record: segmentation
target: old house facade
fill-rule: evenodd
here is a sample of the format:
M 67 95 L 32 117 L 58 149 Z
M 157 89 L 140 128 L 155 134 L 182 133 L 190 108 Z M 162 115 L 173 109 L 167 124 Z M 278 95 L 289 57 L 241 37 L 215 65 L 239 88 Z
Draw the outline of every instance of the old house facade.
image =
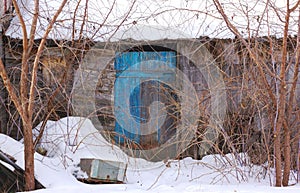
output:
M 234 39 L 210 39 L 205 36 L 198 39 L 184 39 L 144 41 L 136 41 L 132 40 L 113 42 L 99 42 L 85 51 L 79 65 L 70 64 L 70 48 L 59 47 L 55 44 L 49 43 L 45 53 L 41 59 L 40 78 L 40 87 L 44 92 L 46 103 L 42 96 L 40 102 L 45 109 L 38 120 L 53 119 L 69 115 L 85 117 L 91 119 L 96 128 L 103 134 L 108 141 L 121 147 L 130 155 L 153 160 L 176 158 L 187 155 L 199 158 L 208 153 L 212 148 L 222 152 L 231 151 L 247 151 L 256 155 L 258 162 L 266 161 L 266 154 L 262 144 L 271 141 L 267 139 L 262 140 L 262 132 L 271 132 L 267 112 L 263 110 L 267 103 L 261 91 L 254 85 L 256 69 L 249 59 L 240 42 Z M 17 125 L 18 117 L 12 118 L 13 106 L 7 114 L 1 114 L 2 132 L 14 135 L 16 128 L 22 130 Z M 18 59 L 16 50 L 20 49 L 20 44 L 14 44 L 18 49 L 6 49 L 6 61 L 7 67 L 16 70 L 11 72 L 17 86 L 17 70 Z M 262 37 L 253 41 L 261 46 L 259 52 L 268 64 L 270 59 L 267 53 L 268 41 Z M 9 109 L 9 100 L 2 89 L 2 108 Z M 292 56 L 293 50 L 293 39 L 291 39 L 289 48 Z M 279 51 L 274 57 L 276 61 L 280 61 Z M 228 146 L 228 140 L 235 144 Z M 60 86 L 63 81 L 65 86 Z M 280 42 L 277 49 L 280 50 Z

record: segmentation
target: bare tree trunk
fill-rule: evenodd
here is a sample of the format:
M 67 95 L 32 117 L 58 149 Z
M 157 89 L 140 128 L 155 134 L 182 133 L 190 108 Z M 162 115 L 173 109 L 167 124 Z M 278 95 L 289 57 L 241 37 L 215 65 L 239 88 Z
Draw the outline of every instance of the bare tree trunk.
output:
M 288 123 L 290 120 L 293 106 L 294 94 L 296 89 L 296 85 L 298 78 L 298 65 L 300 64 L 295 64 L 294 68 L 296 69 L 293 79 L 293 84 L 291 89 L 289 93 L 290 95 L 288 106 L 286 108 L 286 97 L 288 96 L 286 90 L 286 80 L 285 75 L 287 67 L 286 68 L 287 60 L 287 40 L 289 25 L 290 15 L 299 5 L 300 1 L 291 8 L 290 7 L 289 1 L 287 1 L 287 12 L 285 22 L 284 34 L 283 38 L 282 57 L 281 70 L 280 75 L 281 85 L 279 107 L 281 111 L 280 116 L 278 120 L 278 124 L 284 128 L 284 144 L 283 148 L 284 152 L 284 166 L 282 184 L 284 186 L 288 186 L 289 178 L 291 167 L 291 144 L 290 129 Z M 282 170 L 278 171 L 276 167 L 276 176 Z M 296 60 L 297 62 L 298 53 L 296 53 Z M 286 112 L 286 120 L 283 120 Z M 278 148 L 277 151 L 281 151 Z M 298 48 L 295 49 L 298 51 Z M 279 127 L 276 128 L 280 129 Z M 298 47 L 298 41 L 297 44 Z
M 52 28 L 58 16 L 61 12 L 67 1 L 68 0 L 64 0 L 53 17 L 46 30 L 37 51 L 33 65 L 31 81 L 28 77 L 29 71 L 29 65 L 28 61 L 34 44 L 34 41 L 37 24 L 39 8 L 39 0 L 35 0 L 35 5 L 34 16 L 32 21 L 30 33 L 30 38 L 28 42 L 27 36 L 27 32 L 25 23 L 21 12 L 19 8 L 16 0 L 13 0 L 13 2 L 16 12 L 21 24 L 23 33 L 23 43 L 22 64 L 21 71 L 22 69 L 20 84 L 20 96 L 18 96 L 16 91 L 13 86 L 8 76 L 2 60 L 0 60 L 0 75 L 3 80 L 4 85 L 8 92 L 8 96 L 10 97 L 22 119 L 24 136 L 24 149 L 25 171 L 25 191 L 35 190 L 34 162 L 34 147 L 32 130 L 33 128 L 33 107 L 35 104 L 34 100 L 36 93 L 35 91 L 37 83 L 37 75 L 39 60 L 46 42 L 46 39 Z
M 34 166 L 34 151 L 32 133 L 32 121 L 27 121 L 29 122 L 23 121 L 24 133 L 24 148 L 25 154 L 24 152 L 25 168 L 25 190 L 33 190 L 35 189 L 35 185 Z
M 277 126 L 275 131 L 274 138 L 274 153 L 275 171 L 275 186 L 279 187 L 280 186 L 281 186 L 282 173 L 281 170 L 282 172 L 281 164 L 282 166 L 281 159 L 281 148 L 280 131 Z M 278 121 L 277 124 L 275 125 L 278 125 Z
M 284 128 L 284 144 L 283 149 L 284 153 L 284 167 L 283 174 L 282 185 L 284 186 L 288 186 L 289 179 L 291 167 L 291 140 L 290 133 L 291 133 L 289 128 L 286 122 L 285 121 Z

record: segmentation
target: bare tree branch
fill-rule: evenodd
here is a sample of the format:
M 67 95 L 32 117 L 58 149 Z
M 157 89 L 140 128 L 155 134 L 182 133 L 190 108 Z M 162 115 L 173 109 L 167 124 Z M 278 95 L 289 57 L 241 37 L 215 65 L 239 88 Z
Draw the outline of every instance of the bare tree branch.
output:
M 25 113 L 27 108 L 28 102 L 27 96 L 28 90 L 27 85 L 28 87 L 27 78 L 29 70 L 28 61 L 28 46 L 27 31 L 27 27 L 25 23 L 21 12 L 19 8 L 19 6 L 16 0 L 13 0 L 13 2 L 15 9 L 17 15 L 20 21 L 23 34 L 23 44 L 22 63 L 22 67 L 20 85 L 20 95 L 23 112 Z M 23 118 L 27 117 L 27 114 L 23 114 Z
M 33 66 L 31 84 L 30 89 L 29 104 L 28 108 L 29 118 L 32 119 L 33 110 L 35 93 L 35 87 L 37 80 L 37 74 L 39 62 L 40 57 L 44 48 L 48 35 L 52 29 L 55 22 L 61 12 L 63 8 L 67 2 L 67 0 L 64 0 L 61 4 L 60 6 L 53 17 L 47 28 L 39 45 L 38 50 L 36 54 Z
M 8 92 L 11 99 L 15 105 L 17 109 L 21 116 L 21 117 L 25 117 L 25 114 L 22 107 L 21 102 L 15 91 L 13 86 L 10 81 L 5 69 L 2 59 L 0 59 L 0 75 Z
M 39 0 L 35 0 L 35 4 L 34 13 L 33 15 L 31 27 L 29 41 L 28 49 L 27 52 L 28 50 L 28 55 L 29 55 L 31 51 L 34 44 L 34 40 L 36 31 L 38 18 L 39 14 Z
M 222 16 L 227 25 L 229 30 L 239 38 L 248 51 L 250 56 L 254 61 L 256 63 L 259 70 L 259 72 L 263 80 L 263 82 L 271 99 L 274 105 L 275 103 L 276 105 L 276 100 L 271 88 L 264 74 L 265 74 L 262 68 L 263 65 L 262 61 L 259 61 L 255 54 L 253 52 L 250 46 L 246 41 L 238 30 L 229 20 L 223 9 L 221 4 L 220 4 L 219 0 L 213 0 L 214 3 L 217 9 Z

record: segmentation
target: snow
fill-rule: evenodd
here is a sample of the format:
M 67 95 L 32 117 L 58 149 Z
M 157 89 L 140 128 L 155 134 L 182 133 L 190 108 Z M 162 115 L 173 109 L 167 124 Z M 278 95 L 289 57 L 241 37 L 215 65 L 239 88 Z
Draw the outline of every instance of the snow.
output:
M 159 26 L 154 26 L 137 24 L 130 28 L 125 31 L 123 30 L 117 31 L 115 35 L 111 39 L 111 41 L 117 41 L 121 39 L 125 39 L 146 40 L 151 40 L 170 39 L 179 39 L 194 38 L 190 34 L 186 34 L 183 32 L 177 29 L 169 27 Z
M 32 191 L 38 193 L 48 193 L 53 192 L 57 193 L 86 192 L 110 192 L 114 193 L 125 192 L 137 193 L 146 192 L 150 193 L 169 192 L 181 192 L 185 193 L 192 192 L 241 192 L 245 193 L 252 192 L 269 192 L 278 193 L 284 191 L 287 193 L 294 193 L 299 192 L 300 184 L 283 188 L 277 188 L 270 186 L 270 180 L 273 181 L 273 170 L 268 170 L 263 166 L 257 166 L 250 164 L 246 154 L 233 155 L 229 154 L 224 156 L 218 155 L 210 155 L 206 156 L 201 160 L 194 160 L 191 158 L 186 158 L 182 160 L 168 160 L 164 162 L 158 162 L 154 163 L 139 159 L 129 157 L 117 147 L 107 142 L 99 133 L 88 119 L 77 117 L 68 117 L 55 122 L 51 121 L 47 122 L 44 135 L 40 146 L 48 150 L 46 157 L 35 152 L 35 172 L 36 177 L 47 189 Z M 128 165 L 126 176 L 125 184 L 88 185 L 77 181 L 73 175 L 74 171 L 78 170 L 77 165 L 81 158 L 96 158 L 108 160 L 115 160 L 122 161 Z M 0 134 L 0 150 L 1 150 L 15 157 L 19 166 L 23 168 L 24 164 L 23 144 L 5 135 Z M 36 135 L 40 129 L 40 124 L 35 130 Z
M 48 157 L 57 157 L 68 166 L 74 162 L 79 162 L 81 157 L 88 158 L 94 158 L 106 160 L 111 161 L 123 162 L 130 166 L 135 167 L 136 161 L 143 163 L 140 167 L 147 168 L 157 167 L 157 163 L 153 163 L 140 159 L 133 159 L 129 157 L 118 147 L 106 141 L 89 119 L 80 117 L 68 117 L 55 122 L 53 121 L 48 121 L 45 127 L 44 137 L 41 139 L 41 143 L 40 147 L 46 149 Z M 39 124 L 34 131 L 34 135 L 37 136 L 39 132 L 41 124 Z M 72 155 L 75 153 L 75 156 Z
M 0 163 L 10 170 L 13 171 L 15 170 L 14 167 L 9 164 L 7 164 L 7 163 L 0 160 Z
M 106 0 L 90 0 L 86 10 L 85 7 L 85 1 L 69 1 L 55 24 L 54 29 L 49 33 L 49 38 L 60 39 L 76 39 L 80 37 L 80 30 L 84 37 L 94 40 L 101 41 L 117 41 L 121 39 L 152 40 L 186 38 L 196 38 L 200 36 L 208 36 L 212 38 L 233 38 L 234 36 L 227 28 L 225 23 L 216 9 L 212 0 L 205 1 L 185 0 L 180 1 L 176 0 L 120 0 L 116 1 Z M 282 36 L 284 24 L 284 14 L 286 10 L 284 1 L 280 0 L 270 0 L 266 8 L 266 1 L 230 0 L 221 0 L 222 4 L 229 19 L 239 30 L 245 37 L 249 36 L 258 36 L 271 35 Z M 41 38 L 50 20 L 59 6 L 62 0 L 40 0 L 40 13 L 37 28 L 36 39 Z M 23 15 L 27 30 L 29 33 L 34 9 L 34 1 L 26 0 L 18 0 Z M 16 38 L 23 38 L 19 17 L 14 17 L 6 35 Z M 297 26 L 297 10 L 292 16 L 290 24 L 289 34 L 296 34 Z M 292 0 L 289 4 L 294 5 L 296 0 Z M 267 9 L 267 13 L 263 12 Z

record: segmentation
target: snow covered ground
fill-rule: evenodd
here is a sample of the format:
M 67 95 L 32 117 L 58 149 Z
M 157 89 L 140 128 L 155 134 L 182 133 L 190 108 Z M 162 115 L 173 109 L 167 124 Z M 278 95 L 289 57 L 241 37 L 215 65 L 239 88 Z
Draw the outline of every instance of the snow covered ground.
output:
M 300 189 L 300 183 L 289 187 L 281 188 L 272 187 L 269 183 L 273 181 L 273 174 L 272 170 L 269 171 L 264 167 L 255 166 L 248 163 L 247 156 L 240 154 L 234 158 L 232 154 L 224 157 L 220 155 L 210 155 L 205 157 L 201 160 L 194 160 L 190 158 L 186 158 L 182 160 L 169 160 L 165 162 L 152 163 L 141 159 L 130 158 L 117 147 L 110 144 L 95 129 L 90 120 L 77 117 L 65 118 L 56 122 L 49 121 L 46 127 L 45 136 L 42 140 L 42 147 L 48 151 L 46 156 L 35 153 L 35 166 L 36 178 L 47 188 L 42 190 L 32 191 L 42 193 L 53 192 L 57 193 L 86 192 L 131 192 L 135 193 L 146 192 L 152 193 L 165 192 L 246 192 L 275 192 L 298 193 Z M 79 162 L 80 158 L 96 158 L 108 160 L 122 161 L 129 165 L 126 174 L 126 184 L 89 185 L 77 181 L 73 174 L 79 171 L 77 165 Z M 1 150 L 14 156 L 17 160 L 17 164 L 24 168 L 23 153 L 23 144 L 5 135 L 0 134 L 0 148 Z M 39 125 L 34 132 L 38 133 Z

